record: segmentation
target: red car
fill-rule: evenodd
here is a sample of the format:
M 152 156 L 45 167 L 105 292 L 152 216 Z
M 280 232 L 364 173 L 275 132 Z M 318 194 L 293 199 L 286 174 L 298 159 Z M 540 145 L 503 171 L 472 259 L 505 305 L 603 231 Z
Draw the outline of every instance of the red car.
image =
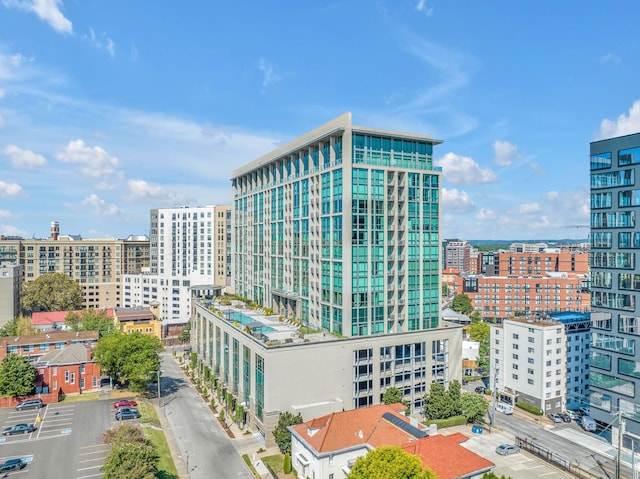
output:
M 113 407 L 117 409 L 123 407 L 132 407 L 137 406 L 137 402 L 133 400 L 128 400 L 124 399 L 114 403 Z

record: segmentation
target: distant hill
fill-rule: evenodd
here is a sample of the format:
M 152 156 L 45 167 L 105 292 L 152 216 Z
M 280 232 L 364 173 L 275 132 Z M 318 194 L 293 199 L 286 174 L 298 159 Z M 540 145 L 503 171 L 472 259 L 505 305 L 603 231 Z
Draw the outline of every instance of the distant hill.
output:
M 552 247 L 561 244 L 575 244 L 588 242 L 588 238 L 580 239 L 571 238 L 573 239 L 558 239 L 520 240 L 467 240 L 470 244 L 479 249 L 487 250 L 488 249 L 494 250 L 501 249 L 508 249 L 512 243 L 545 243 Z

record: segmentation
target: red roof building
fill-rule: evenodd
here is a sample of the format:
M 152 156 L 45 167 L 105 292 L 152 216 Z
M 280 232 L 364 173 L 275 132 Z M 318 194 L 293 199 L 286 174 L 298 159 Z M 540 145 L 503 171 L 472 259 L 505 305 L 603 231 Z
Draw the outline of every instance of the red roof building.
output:
M 65 323 L 67 315 L 71 312 L 67 311 L 56 311 L 54 312 L 33 312 L 31 318 L 31 323 L 36 330 L 65 330 L 66 328 Z M 104 311 L 107 317 L 114 318 L 114 312 L 113 308 L 106 308 Z M 71 311 L 80 315 L 85 311 L 83 310 Z
M 35 366 L 38 373 L 36 380 L 36 391 L 44 393 L 55 392 L 66 394 L 75 394 L 100 388 L 100 368 L 93 360 L 91 356 L 91 349 L 80 343 L 75 343 L 58 350 L 53 350 L 41 356 Z
M 396 445 L 420 457 L 423 465 L 434 471 L 440 479 L 460 479 L 474 477 L 492 469 L 494 464 L 460 445 L 467 437 L 461 434 L 428 437 L 425 429 L 419 423 L 404 416 L 405 405 L 400 404 L 378 405 L 335 413 L 291 427 L 292 435 L 292 465 L 300 477 L 332 477 L 336 479 L 345 478 L 358 458 L 367 454 L 370 450 L 385 446 Z M 446 462 L 455 462 L 455 465 L 447 465 Z M 431 453 L 437 450 L 437 454 Z
M 72 344 L 82 344 L 92 350 L 98 342 L 99 336 L 98 331 L 67 332 L 63 331 L 53 331 L 51 332 L 34 335 L 15 337 L 8 337 L 0 338 L 0 361 L 7 355 L 13 353 L 22 356 L 29 357 L 30 361 L 37 362 L 42 356 L 50 351 L 63 349 Z

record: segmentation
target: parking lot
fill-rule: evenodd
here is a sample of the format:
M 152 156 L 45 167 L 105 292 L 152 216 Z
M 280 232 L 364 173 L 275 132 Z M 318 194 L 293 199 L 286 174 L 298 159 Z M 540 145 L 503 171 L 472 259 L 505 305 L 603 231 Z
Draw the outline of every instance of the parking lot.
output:
M 16 411 L 13 407 L 0 409 L 0 425 L 3 430 L 14 425 L 23 423 L 35 425 L 36 430 L 30 433 L 0 437 L 0 461 L 15 458 L 21 459 L 28 464 L 23 470 L 10 472 L 9 477 L 41 479 L 97 479 L 103 476 L 100 469 L 108 453 L 108 446 L 103 443 L 102 433 L 116 424 L 112 399 L 94 401 L 51 404 L 39 410 Z M 138 423 L 138 420 L 130 420 L 129 423 Z

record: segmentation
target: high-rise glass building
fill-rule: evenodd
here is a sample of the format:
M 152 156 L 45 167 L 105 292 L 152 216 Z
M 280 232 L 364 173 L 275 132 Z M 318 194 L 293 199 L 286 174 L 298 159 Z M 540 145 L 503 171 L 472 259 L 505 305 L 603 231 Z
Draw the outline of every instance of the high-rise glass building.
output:
M 636 451 L 640 446 L 640 405 L 637 397 L 640 392 L 640 300 L 640 269 L 638 253 L 640 246 L 640 225 L 636 216 L 640 201 L 640 188 L 636 188 L 636 176 L 640 179 L 640 133 L 615 138 L 592 142 L 590 146 L 591 258 L 592 291 L 591 310 L 592 343 L 591 350 L 590 395 L 589 402 L 592 416 L 598 421 L 618 427 L 617 415 L 620 411 L 625 425 L 624 444 L 629 448 L 634 437 Z
M 351 112 L 339 117 L 243 167 L 233 172 L 233 271 L 234 291 L 287 317 L 293 317 L 312 327 L 346 337 L 357 337 L 427 330 L 439 327 L 440 278 L 440 169 L 432 164 L 433 146 L 442 142 L 425 135 L 396 132 L 352 125 Z

